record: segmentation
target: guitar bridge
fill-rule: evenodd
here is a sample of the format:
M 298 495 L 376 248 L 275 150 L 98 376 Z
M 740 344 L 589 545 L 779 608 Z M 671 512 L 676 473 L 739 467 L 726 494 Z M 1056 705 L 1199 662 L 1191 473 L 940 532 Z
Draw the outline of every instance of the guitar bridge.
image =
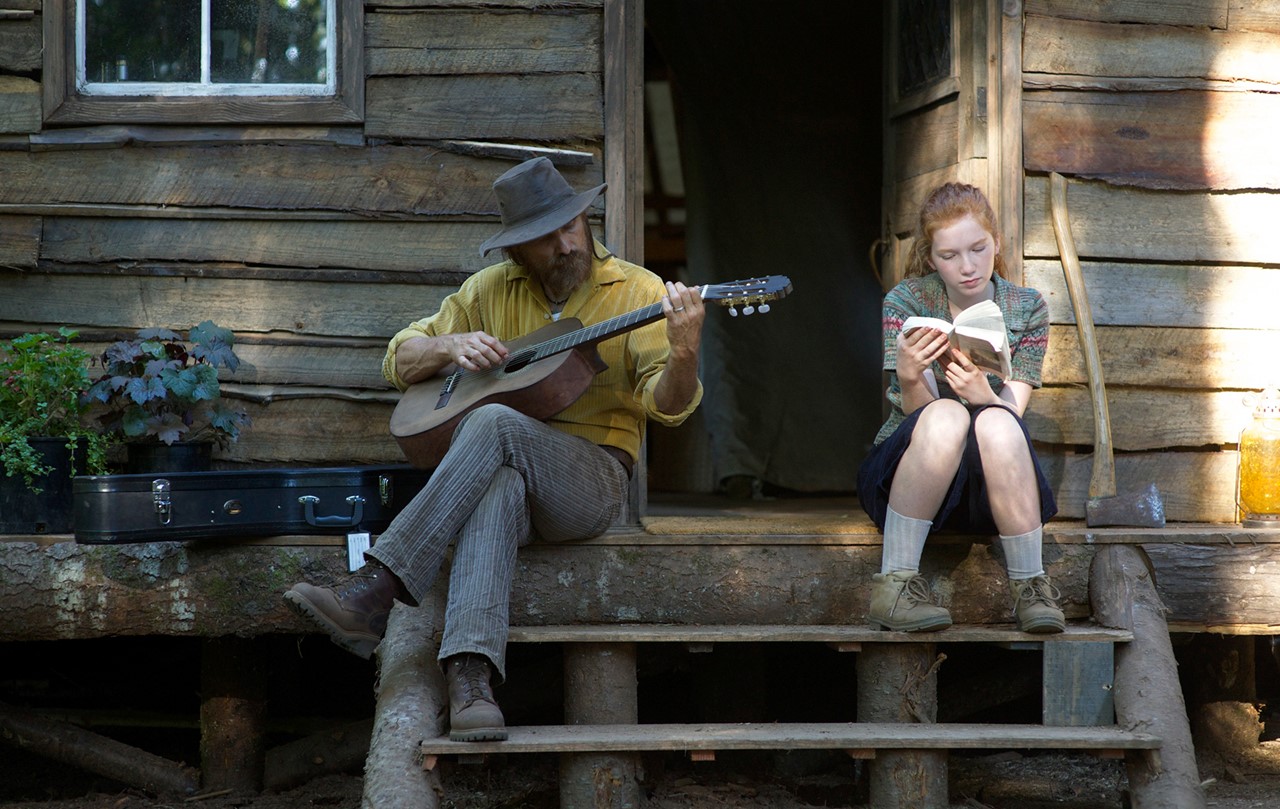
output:
M 458 383 L 462 371 L 457 371 L 446 378 L 440 389 L 440 395 L 434 408 L 436 410 L 444 409 L 447 406 L 452 394 Z

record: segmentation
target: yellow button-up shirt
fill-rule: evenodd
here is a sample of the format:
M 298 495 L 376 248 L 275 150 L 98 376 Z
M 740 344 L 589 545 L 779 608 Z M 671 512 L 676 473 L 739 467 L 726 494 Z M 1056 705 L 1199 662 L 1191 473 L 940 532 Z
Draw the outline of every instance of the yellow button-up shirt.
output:
M 587 391 L 567 408 L 547 421 L 551 426 L 599 445 L 615 446 L 629 453 L 634 461 L 638 456 L 646 417 L 663 424 L 679 425 L 693 412 L 703 397 L 701 382 L 688 405 L 679 414 L 663 414 L 654 403 L 654 391 L 670 353 L 663 319 L 599 342 L 598 351 L 608 368 L 595 376 Z M 414 337 L 483 331 L 505 342 L 517 339 L 553 322 L 552 311 L 540 284 L 520 265 L 508 260 L 475 273 L 441 303 L 440 311 L 403 329 L 391 339 L 383 363 L 383 375 L 401 391 L 409 386 L 397 375 L 395 353 L 400 344 Z M 595 241 L 590 279 L 576 290 L 565 304 L 561 317 L 576 317 L 586 326 L 660 302 L 667 290 L 659 277 L 642 267 L 620 260 Z

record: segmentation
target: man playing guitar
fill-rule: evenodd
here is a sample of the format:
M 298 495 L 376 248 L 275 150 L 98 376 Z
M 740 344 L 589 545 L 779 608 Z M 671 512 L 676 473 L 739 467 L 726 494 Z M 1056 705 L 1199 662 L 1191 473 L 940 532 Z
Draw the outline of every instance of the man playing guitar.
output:
M 423 489 L 378 538 L 363 568 L 332 587 L 297 583 L 284 596 L 293 609 L 320 626 L 339 645 L 367 659 L 381 640 L 394 599 L 415 606 L 431 588 L 450 544 L 456 542 L 450 575 L 448 603 L 439 655 L 448 688 L 451 739 L 473 741 L 506 739 L 505 720 L 492 694 L 491 679 L 504 679 L 509 605 L 517 548 L 533 541 L 571 541 L 600 535 L 614 523 L 628 500 L 631 469 L 640 452 L 645 419 L 676 426 L 689 416 L 702 399 L 702 387 L 697 374 L 704 306 L 698 289 L 662 280 L 648 270 L 615 257 L 591 236 L 586 210 L 606 186 L 575 192 L 546 157 L 518 164 L 494 182 L 503 228 L 480 246 L 482 256 L 501 247 L 507 259 L 470 276 L 433 316 L 413 323 L 391 339 L 383 364 L 384 375 L 401 390 L 450 370 L 477 374 L 500 368 L 509 357 L 507 343 L 566 316 L 590 325 L 660 301 L 662 318 L 599 343 L 587 391 L 545 421 L 522 414 L 517 406 L 482 402 L 460 418 L 444 455 Z

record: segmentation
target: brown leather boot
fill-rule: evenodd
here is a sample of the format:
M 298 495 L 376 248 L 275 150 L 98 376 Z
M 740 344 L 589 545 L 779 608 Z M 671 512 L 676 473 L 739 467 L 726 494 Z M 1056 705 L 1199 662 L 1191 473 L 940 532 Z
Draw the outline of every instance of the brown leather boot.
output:
M 337 645 L 365 659 L 370 658 L 386 631 L 388 615 L 396 599 L 413 606 L 414 602 L 394 573 L 381 565 L 370 562 L 339 583 L 329 586 L 316 586 L 306 583 L 296 584 L 283 595 L 286 601 L 297 613 L 322 628 Z
M 461 654 L 452 656 L 445 661 L 445 671 L 450 707 L 450 739 L 457 741 L 505 741 L 508 736 L 503 715 L 494 698 L 490 683 L 492 669 L 490 663 L 484 656 L 476 654 Z

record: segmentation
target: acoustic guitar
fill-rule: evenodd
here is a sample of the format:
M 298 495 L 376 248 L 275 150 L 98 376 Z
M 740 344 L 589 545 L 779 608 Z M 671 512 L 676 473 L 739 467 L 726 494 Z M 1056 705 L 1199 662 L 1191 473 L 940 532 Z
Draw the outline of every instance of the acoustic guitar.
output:
M 577 318 L 565 318 L 512 341 L 504 341 L 509 351 L 504 363 L 482 371 L 468 371 L 451 364 L 434 377 L 409 386 L 400 399 L 390 419 L 390 431 L 410 463 L 424 470 L 436 467 L 447 450 L 456 425 L 470 411 L 486 403 L 501 403 L 543 421 L 565 409 L 587 390 L 593 377 L 606 367 L 595 346 L 602 341 L 663 318 L 662 303 L 658 302 L 586 327 Z M 769 276 L 702 286 L 699 290 L 703 301 L 730 307 L 730 315 L 737 315 L 736 305 L 742 307 L 743 314 L 769 311 L 769 302 L 787 296 L 793 287 L 786 276 Z

